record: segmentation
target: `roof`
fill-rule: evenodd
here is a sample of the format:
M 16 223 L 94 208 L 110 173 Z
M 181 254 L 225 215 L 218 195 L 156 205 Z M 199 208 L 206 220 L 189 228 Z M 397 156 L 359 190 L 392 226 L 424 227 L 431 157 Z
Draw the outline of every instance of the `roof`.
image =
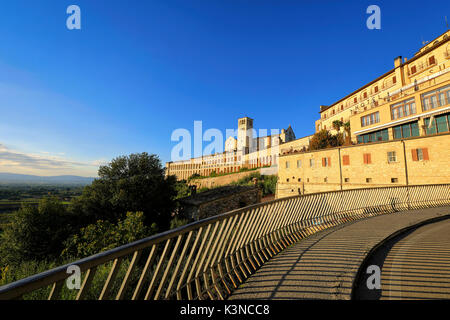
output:
M 439 38 L 446 34 L 449 30 L 447 31 L 440 35 L 434 39 L 428 44 L 422 47 L 416 55 L 411 59 L 401 63 L 399 67 L 401 67 L 412 62 L 417 59 L 425 55 L 431 51 L 449 41 L 450 37 L 448 37 L 442 41 L 435 45 L 431 43 L 435 42 Z M 393 68 L 377 78 L 356 90 L 347 95 L 336 102 L 328 106 L 321 105 L 321 110 L 318 112 L 321 113 L 336 105 L 350 97 L 359 91 L 364 89 L 395 71 L 396 68 Z M 421 51 L 424 47 L 430 46 L 427 50 Z

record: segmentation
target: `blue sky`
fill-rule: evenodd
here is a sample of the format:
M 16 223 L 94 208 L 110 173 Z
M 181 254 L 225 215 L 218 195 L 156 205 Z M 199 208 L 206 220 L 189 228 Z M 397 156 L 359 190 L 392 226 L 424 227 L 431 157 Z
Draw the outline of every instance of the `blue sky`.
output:
M 44 175 L 71 174 L 95 176 L 99 165 L 117 156 L 144 151 L 158 154 L 163 162 L 170 160 L 171 150 L 177 143 L 171 141 L 171 133 L 178 128 L 193 130 L 194 120 L 203 120 L 203 128 L 234 129 L 240 116 L 252 116 L 256 128 L 285 128 L 291 124 L 298 138 L 313 133 L 320 105 L 328 105 L 394 67 L 394 58 L 400 55 L 409 58 L 421 47 L 423 40 L 431 40 L 446 31 L 445 14 L 450 20 L 450 2 L 435 0 L 426 4 L 422 1 L 348 1 L 186 0 L 182 1 L 66 0 L 3 1 L 0 5 L 0 171 Z M 67 30 L 66 25 L 66 7 L 76 3 L 81 9 L 82 30 Z M 381 9 L 381 30 L 366 29 L 366 7 L 376 3 Z

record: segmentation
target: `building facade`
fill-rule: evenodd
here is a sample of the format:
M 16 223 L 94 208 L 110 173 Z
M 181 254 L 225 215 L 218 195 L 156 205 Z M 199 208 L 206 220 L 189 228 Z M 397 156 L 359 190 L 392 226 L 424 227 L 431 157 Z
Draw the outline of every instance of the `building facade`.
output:
M 286 155 L 280 155 L 279 164 L 277 190 L 277 198 L 292 196 L 302 194 L 360 188 L 413 185 L 422 184 L 450 183 L 450 168 L 449 164 L 450 154 L 450 134 L 446 133 L 412 138 L 377 142 L 306 152 L 291 153 Z
M 420 184 L 450 183 L 450 77 L 450 30 L 421 48 L 411 59 L 394 58 L 394 68 L 329 106 L 320 105 L 320 118 L 315 123 L 315 131 L 328 130 L 333 134 L 337 133 L 336 121 L 349 125 L 345 134 L 350 135 L 350 143 L 342 147 L 310 151 L 308 146 L 313 135 L 297 139 L 290 126 L 277 134 L 257 138 L 253 133 L 253 119 L 247 117 L 238 119 L 238 131 L 236 137 L 229 137 L 225 143 L 225 152 L 166 164 L 168 174 L 175 174 L 178 179 L 186 179 L 195 173 L 207 177 L 211 172 L 222 173 L 238 172 L 242 168 L 254 168 L 276 165 L 278 177 L 277 197 L 283 197 L 318 192 L 358 188 Z M 339 130 L 344 131 L 342 125 Z
M 336 129 L 333 124 L 336 120 L 350 123 L 351 146 L 307 152 L 293 151 L 281 153 L 279 161 L 277 197 L 334 190 L 380 186 L 444 183 L 450 183 L 450 134 L 450 30 L 443 34 L 422 48 L 409 60 L 399 57 L 395 59 L 393 69 L 329 106 L 320 106 L 320 119 L 316 121 L 316 132 L 325 129 L 335 135 Z
M 243 168 L 251 169 L 277 165 L 280 147 L 296 141 L 294 132 L 290 125 L 287 129 L 281 129 L 278 133 L 262 137 L 258 137 L 253 126 L 253 119 L 247 117 L 238 119 L 237 137 L 231 137 L 226 138 L 224 152 L 204 156 L 181 161 L 171 162 L 166 163 L 166 175 L 176 175 L 178 180 L 185 180 L 195 174 L 202 176 L 209 176 L 213 172 L 218 174 L 225 173 L 233 173 L 238 172 Z M 299 141 L 307 141 L 304 139 L 299 139 Z
M 443 132 L 444 117 L 434 120 L 438 115 L 449 112 L 450 107 L 448 103 L 450 96 L 450 30 L 443 34 L 422 48 L 409 60 L 398 57 L 394 60 L 394 68 L 374 80 L 329 106 L 321 106 L 320 113 L 320 119 L 316 121 L 316 132 L 325 129 L 335 133 L 333 122 L 337 120 L 350 123 L 352 140 L 361 143 L 390 140 L 418 136 L 433 132 Z

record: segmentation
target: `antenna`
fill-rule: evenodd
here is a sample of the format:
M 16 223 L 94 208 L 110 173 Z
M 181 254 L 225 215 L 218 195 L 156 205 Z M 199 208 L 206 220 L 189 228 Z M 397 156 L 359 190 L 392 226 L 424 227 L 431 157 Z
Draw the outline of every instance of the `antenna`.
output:
M 448 26 L 447 16 L 445 16 L 445 19 L 447 30 L 449 30 L 449 24 Z

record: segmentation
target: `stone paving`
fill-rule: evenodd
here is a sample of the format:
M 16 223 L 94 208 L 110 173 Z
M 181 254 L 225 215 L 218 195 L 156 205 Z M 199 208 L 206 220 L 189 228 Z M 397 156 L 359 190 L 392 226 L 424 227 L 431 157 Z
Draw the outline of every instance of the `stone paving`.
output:
M 351 298 L 352 286 L 360 266 L 371 249 L 387 237 L 399 230 L 439 216 L 450 215 L 450 207 L 433 208 L 398 212 L 361 220 L 319 232 L 291 246 L 270 260 L 251 276 L 231 295 L 229 299 L 342 299 L 347 300 Z

